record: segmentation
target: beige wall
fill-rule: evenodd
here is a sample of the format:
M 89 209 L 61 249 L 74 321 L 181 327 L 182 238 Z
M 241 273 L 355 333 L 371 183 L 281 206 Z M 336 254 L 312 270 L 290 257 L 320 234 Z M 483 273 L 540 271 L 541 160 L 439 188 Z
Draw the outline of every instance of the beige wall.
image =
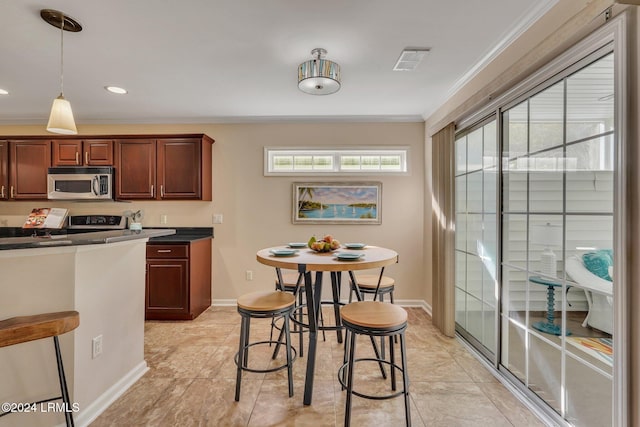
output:
M 0 202 L 0 226 L 21 226 L 31 208 L 44 205 L 69 207 L 72 214 L 95 213 L 120 213 L 125 210 L 145 209 L 144 227 L 160 226 L 160 215 L 167 214 L 168 226 L 212 226 L 212 213 L 224 214 L 224 223 L 214 225 L 212 295 L 214 300 L 234 299 L 240 294 L 261 288 L 271 288 L 274 276 L 272 268 L 260 265 L 255 259 L 255 252 L 263 247 L 295 241 L 305 241 L 312 235 L 330 233 L 343 242 L 358 241 L 392 248 L 399 253 L 400 263 L 386 269 L 397 281 L 396 298 L 422 301 L 430 298 L 426 281 L 423 249 L 424 243 L 424 123 L 332 123 L 213 124 L 193 125 L 79 125 L 80 134 L 205 133 L 216 140 L 213 150 L 213 202 L 63 203 L 41 202 Z M 391 176 L 333 177 L 327 180 L 320 177 L 263 177 L 263 147 L 270 146 L 346 147 L 363 146 L 399 145 L 410 147 L 409 176 Z M 291 224 L 292 181 L 340 181 L 356 179 L 383 182 L 382 225 L 295 225 Z M 0 135 L 46 135 L 43 125 L 31 126 L 0 126 Z M 245 281 L 245 270 L 254 271 L 254 281 Z

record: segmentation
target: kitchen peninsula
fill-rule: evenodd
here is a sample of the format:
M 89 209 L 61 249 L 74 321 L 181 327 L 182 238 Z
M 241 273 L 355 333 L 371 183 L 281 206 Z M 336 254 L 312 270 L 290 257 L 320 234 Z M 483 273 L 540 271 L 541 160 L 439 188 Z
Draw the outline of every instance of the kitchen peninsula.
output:
M 144 357 L 145 273 L 146 242 L 150 238 L 175 234 L 174 229 L 144 229 L 138 232 L 126 230 L 95 232 L 46 238 L 36 237 L 18 237 L 0 238 L 0 313 L 2 318 L 76 309 L 80 314 L 80 326 L 74 331 L 60 337 L 61 348 L 71 400 L 79 405 L 79 412 L 73 415 L 77 425 L 86 425 L 99 414 L 116 398 L 148 370 Z M 26 402 L 38 400 L 58 390 L 56 369 L 50 340 L 40 340 L 4 348 L 0 356 L 0 402 Z M 24 414 L 16 413 L 0 418 L 0 426 L 18 425 L 45 426 L 63 423 L 63 413 Z

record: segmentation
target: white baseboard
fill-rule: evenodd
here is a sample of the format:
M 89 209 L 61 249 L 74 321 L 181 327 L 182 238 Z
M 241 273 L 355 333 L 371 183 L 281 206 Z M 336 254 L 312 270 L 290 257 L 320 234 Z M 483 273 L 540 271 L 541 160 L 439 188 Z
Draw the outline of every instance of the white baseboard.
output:
M 144 360 L 130 371 L 89 405 L 81 410 L 74 418 L 74 425 L 82 427 L 88 426 L 92 422 L 114 402 L 122 395 L 139 379 L 149 370 L 146 362 Z

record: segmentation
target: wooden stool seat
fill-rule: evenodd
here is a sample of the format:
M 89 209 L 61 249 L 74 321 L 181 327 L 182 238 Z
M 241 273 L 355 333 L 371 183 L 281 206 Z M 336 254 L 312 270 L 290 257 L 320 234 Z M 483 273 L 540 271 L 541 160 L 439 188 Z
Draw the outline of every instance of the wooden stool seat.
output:
M 379 275 L 356 275 L 356 279 L 359 287 L 362 289 L 375 289 L 378 285 Z M 383 276 L 380 282 L 380 290 L 387 288 L 393 287 L 395 284 L 395 280 L 392 278 L 387 276 Z
M 52 313 L 15 317 L 0 321 L 0 347 L 10 346 L 21 343 L 60 335 L 75 329 L 79 326 L 79 313 L 76 311 L 65 311 Z
M 293 306 L 295 302 L 295 296 L 287 292 L 273 291 L 264 291 L 262 292 L 256 292 L 240 296 L 237 300 L 237 304 L 239 308 L 250 311 L 273 311 L 283 309 L 290 306 Z
M 377 301 L 360 301 L 345 305 L 341 310 L 341 316 L 344 321 L 366 328 L 381 329 L 392 328 L 406 323 L 408 318 L 406 310 L 396 305 Z
M 75 311 L 64 311 L 34 315 L 14 317 L 0 321 L 0 347 L 4 347 L 45 338 L 53 338 L 61 395 L 33 402 L 28 405 L 37 405 L 59 399 L 63 401 L 66 408 L 70 408 L 71 404 L 64 371 L 58 336 L 75 329 L 79 326 L 79 313 Z M 74 427 L 73 414 L 69 409 L 64 412 L 66 426 Z M 0 418 L 13 412 L 3 410 L 0 414 Z

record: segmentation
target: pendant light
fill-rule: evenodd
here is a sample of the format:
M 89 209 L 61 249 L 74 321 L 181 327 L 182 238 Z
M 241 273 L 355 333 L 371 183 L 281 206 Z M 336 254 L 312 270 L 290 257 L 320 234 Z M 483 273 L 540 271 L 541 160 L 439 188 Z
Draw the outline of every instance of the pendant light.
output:
M 48 9 L 44 9 L 39 13 L 43 19 L 50 24 L 60 29 L 61 36 L 60 67 L 60 94 L 53 102 L 49 119 L 46 130 L 52 133 L 72 135 L 77 134 L 77 130 L 69 101 L 65 99 L 63 94 L 64 44 L 64 31 L 77 32 L 81 31 L 82 27 L 78 22 L 59 11 Z
M 311 52 L 315 59 L 304 62 L 298 66 L 298 88 L 304 92 L 315 95 L 325 95 L 337 92 L 341 88 L 340 78 L 340 67 L 337 63 L 321 58 L 328 52 L 324 49 L 320 48 L 314 48 Z

